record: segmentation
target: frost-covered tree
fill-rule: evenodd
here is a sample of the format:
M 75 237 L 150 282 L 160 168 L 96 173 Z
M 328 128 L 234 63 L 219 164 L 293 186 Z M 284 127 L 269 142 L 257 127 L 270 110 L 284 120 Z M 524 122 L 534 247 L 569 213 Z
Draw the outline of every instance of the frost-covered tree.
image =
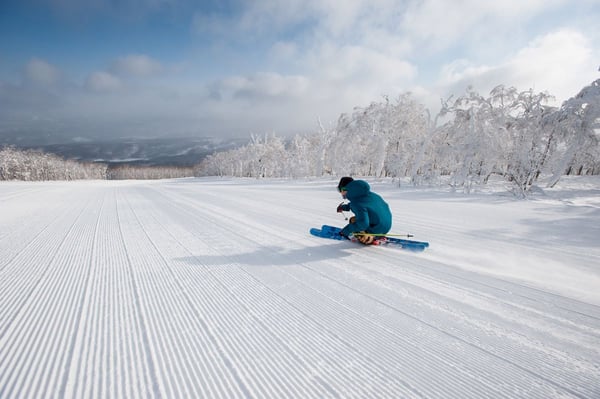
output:
M 600 153 L 599 143 L 600 129 L 600 78 L 584 88 L 574 97 L 564 102 L 558 111 L 547 118 L 545 122 L 547 128 L 560 137 L 561 145 L 556 147 L 552 168 L 553 174 L 548 184 L 551 187 L 555 185 L 563 174 L 579 174 L 586 173 L 595 174 L 600 173 L 599 167 Z
M 273 134 L 262 136 L 252 136 L 252 141 L 250 145 L 254 158 L 252 164 L 252 176 L 265 178 L 270 177 L 284 177 L 287 172 L 286 168 L 288 160 L 288 155 L 286 151 L 284 140 L 280 137 Z
M 190 177 L 194 176 L 194 169 L 191 167 L 167 166 L 153 166 L 120 165 L 109 168 L 107 175 L 107 178 L 111 180 L 124 180 L 128 179 L 145 180 L 168 179 Z
M 222 176 L 227 175 L 241 177 L 254 177 L 258 178 L 273 177 L 284 177 L 289 174 L 288 166 L 290 165 L 289 154 L 287 150 L 283 139 L 273 134 L 268 134 L 263 136 L 251 135 L 251 142 L 245 146 L 222 153 L 216 153 L 207 157 L 194 169 L 197 176 L 213 175 Z
M 440 152 L 438 160 L 450 174 L 452 178 L 451 185 L 455 187 L 463 187 L 467 192 L 475 184 L 481 183 L 487 179 L 497 165 L 496 155 L 498 147 L 494 144 L 499 140 L 497 127 L 494 116 L 494 107 L 490 98 L 485 98 L 469 87 L 467 93 L 454 101 L 452 105 L 445 103 L 441 113 L 453 115 L 453 119 L 440 129 L 442 140 L 437 140 L 437 145 Z
M 468 88 L 466 94 L 458 98 L 451 104 L 447 101 L 443 103 L 442 114 L 451 115 L 450 120 L 435 130 L 434 140 L 434 164 L 452 177 L 450 184 L 456 188 L 461 187 L 468 192 L 474 184 L 485 184 L 492 174 L 504 175 L 519 195 L 523 195 L 537 179 L 542 171 L 550 149 L 553 136 L 543 129 L 542 121 L 553 109 L 545 105 L 551 97 L 545 93 L 535 93 L 531 90 L 519 93 L 515 88 L 507 88 L 501 85 L 492 90 L 489 97 L 483 97 L 472 88 Z
M 410 169 L 427 133 L 428 121 L 428 114 L 426 108 L 415 101 L 409 92 L 400 96 L 393 103 L 385 96 L 383 102 L 375 102 L 364 108 L 356 108 L 352 115 L 344 114 L 340 116 L 329 151 L 329 157 L 332 168 L 334 174 L 352 174 L 368 176 L 405 176 Z
M 545 168 L 550 152 L 554 145 L 555 136 L 552 131 L 544 128 L 543 120 L 556 109 L 546 105 L 552 97 L 546 93 L 534 93 L 530 90 L 525 92 L 521 92 L 511 106 L 511 111 L 514 116 L 508 130 L 511 136 L 511 147 L 508 153 L 508 163 L 506 167 L 505 175 L 512 184 L 516 194 L 520 196 L 525 196 L 528 190 L 534 185 Z
M 12 147 L 7 147 L 0 150 L 0 180 L 17 180 L 32 181 L 55 180 L 103 179 L 106 179 L 106 174 L 107 166 L 103 164 L 89 163 L 81 163 L 76 161 L 63 159 L 55 155 L 33 150 L 19 150 Z
M 322 176 L 324 173 L 323 167 L 324 157 L 323 146 L 321 140 L 324 137 L 316 133 L 312 135 L 295 135 L 288 146 L 288 164 L 284 168 L 287 172 L 288 177 L 297 178 L 316 176 Z
M 485 184 L 493 174 L 503 176 L 511 185 L 516 195 L 524 196 L 543 174 L 554 173 L 558 178 L 564 173 L 600 173 L 598 139 L 599 86 L 598 81 L 567 102 L 558 111 L 547 105 L 551 97 L 546 93 L 535 93 L 531 90 L 520 92 L 512 87 L 496 86 L 486 98 L 470 88 L 463 95 L 452 101 L 442 101 L 442 111 L 432 119 L 426 107 L 417 103 L 409 93 L 399 96 L 394 102 L 385 96 L 383 102 L 375 102 L 364 108 L 355 108 L 352 114 L 341 114 L 334 129 L 325 130 L 320 124 L 318 133 L 307 135 L 298 135 L 287 141 L 274 135 L 254 136 L 247 146 L 208 157 L 197 167 L 197 174 L 229 175 L 251 177 L 297 177 L 330 175 L 335 176 L 347 175 L 385 177 L 410 177 L 413 184 L 450 180 L 451 186 L 469 191 L 474 184 Z

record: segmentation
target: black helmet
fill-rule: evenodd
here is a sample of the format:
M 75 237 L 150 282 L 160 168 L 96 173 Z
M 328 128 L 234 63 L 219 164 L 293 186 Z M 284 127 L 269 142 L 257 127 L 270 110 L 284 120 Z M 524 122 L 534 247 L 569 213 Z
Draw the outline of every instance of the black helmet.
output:
M 348 184 L 354 180 L 352 177 L 342 177 L 337 187 L 339 192 L 341 192 Z

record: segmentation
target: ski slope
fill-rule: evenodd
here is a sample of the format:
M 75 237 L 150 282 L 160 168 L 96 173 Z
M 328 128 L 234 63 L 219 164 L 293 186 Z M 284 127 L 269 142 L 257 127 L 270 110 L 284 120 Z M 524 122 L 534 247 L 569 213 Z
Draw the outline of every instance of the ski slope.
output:
M 449 193 L 444 189 L 400 188 L 388 181 L 372 182 L 374 190 L 386 197 L 394 214 L 394 233 L 410 233 L 432 245 L 420 255 L 386 247 L 367 247 L 309 236 L 308 229 L 323 224 L 344 225 L 343 216 L 334 212 L 341 199 L 332 180 L 290 181 L 205 178 L 146 182 L 0 182 L 0 398 L 377 398 L 600 398 L 600 179 L 573 179 L 535 199 L 520 202 L 494 191 L 466 195 Z

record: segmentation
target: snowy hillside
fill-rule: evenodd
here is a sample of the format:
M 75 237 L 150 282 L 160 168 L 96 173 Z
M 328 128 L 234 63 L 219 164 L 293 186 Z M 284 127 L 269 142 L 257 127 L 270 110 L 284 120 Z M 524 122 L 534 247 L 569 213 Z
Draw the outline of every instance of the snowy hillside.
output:
M 325 224 L 343 225 L 343 217 L 334 211 L 341 200 L 332 180 L 301 181 L 205 179 L 146 182 L 103 182 L 0 183 L 0 398 L 202 398 L 304 398 L 347 397 L 374 398 L 600 398 L 600 179 L 567 179 L 561 186 L 533 200 L 517 201 L 500 193 L 451 194 L 441 189 L 398 188 L 389 182 L 372 182 L 373 189 L 389 201 L 394 215 L 393 233 L 413 233 L 416 239 L 430 241 L 430 248 L 419 254 L 310 237 L 308 229 Z

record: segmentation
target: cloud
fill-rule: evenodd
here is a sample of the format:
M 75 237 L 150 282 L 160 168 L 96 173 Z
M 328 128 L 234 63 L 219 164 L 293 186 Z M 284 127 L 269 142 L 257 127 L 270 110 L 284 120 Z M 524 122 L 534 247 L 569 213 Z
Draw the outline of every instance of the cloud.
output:
M 509 63 L 509 67 L 523 83 L 530 81 L 530 85 L 542 88 L 553 89 L 563 98 L 565 94 L 564 88 L 573 87 L 576 82 L 586 79 L 585 84 L 590 83 L 595 71 L 593 69 L 596 60 L 593 60 L 592 45 L 584 35 L 578 32 L 569 30 L 560 30 L 535 39 L 532 43 L 520 51 L 516 55 Z M 565 76 L 565 71 L 569 71 L 570 76 Z M 576 93 L 568 93 L 572 95 Z
M 297 43 L 282 41 L 278 41 L 273 45 L 272 45 L 268 52 L 269 57 L 276 62 L 284 61 L 285 63 L 292 62 L 299 56 Z
M 557 98 L 558 104 L 577 93 L 577 88 L 583 87 L 596 79 L 595 66 L 597 62 L 594 58 L 592 42 L 580 32 L 564 29 L 543 35 L 534 39 L 526 46 L 498 65 L 475 65 L 466 60 L 456 60 L 443 67 L 439 84 L 442 92 L 459 95 L 463 93 L 465 88 L 470 84 L 482 94 L 487 94 L 495 86 L 501 84 L 514 87 L 521 91 L 531 89 L 535 91 L 546 91 Z
M 356 44 L 374 31 L 396 31 L 399 21 L 397 17 L 401 10 L 403 2 L 395 0 L 345 0 L 342 6 L 338 0 L 289 0 L 284 2 L 269 0 L 258 0 L 250 2 L 241 2 L 235 13 L 197 12 L 193 17 L 192 30 L 202 35 L 214 35 L 227 42 L 262 41 L 272 41 L 274 36 L 278 42 L 285 37 L 292 39 L 298 47 L 315 45 L 324 40 L 338 39 L 344 44 Z
M 386 52 L 382 52 L 371 48 L 357 45 L 339 47 L 332 43 L 330 43 L 318 49 L 312 56 L 310 68 L 315 75 L 321 74 L 323 78 L 350 83 L 354 82 L 393 86 L 411 81 L 416 75 L 416 69 L 411 63 Z
M 151 78 L 161 75 L 166 69 L 160 62 L 146 55 L 136 54 L 132 54 L 126 56 L 120 57 L 113 61 L 107 71 L 96 71 L 89 74 L 85 81 L 84 86 L 87 90 L 94 92 L 110 92 L 124 89 L 128 80 L 134 78 Z
M 119 75 L 124 75 L 142 77 L 157 75 L 163 72 L 164 68 L 160 62 L 146 55 L 134 54 L 121 57 L 114 61 L 109 70 Z
M 464 38 L 468 41 L 475 40 L 480 41 L 480 37 L 494 37 L 502 32 L 515 31 L 516 26 L 523 26 L 526 21 L 541 13 L 568 3 L 566 0 L 509 0 L 497 1 L 461 0 L 459 4 L 443 0 L 422 0 L 408 2 L 407 10 L 402 15 L 401 23 L 403 32 L 411 37 L 412 41 L 421 49 L 426 42 L 426 51 L 439 50 L 454 45 Z
M 263 100 L 269 98 L 286 99 L 284 98 L 295 97 L 308 94 L 306 90 L 308 86 L 308 82 L 306 78 L 302 76 L 285 76 L 274 73 L 261 73 L 250 76 L 235 76 L 228 78 L 216 83 L 212 88 L 222 94 L 222 98 L 247 99 L 252 101 L 257 100 Z
M 47 87 L 56 85 L 61 80 L 61 73 L 58 68 L 41 59 L 34 58 L 25 65 L 23 73 L 24 77 L 24 82 L 28 84 L 43 86 Z
M 101 71 L 90 73 L 85 82 L 85 86 L 88 90 L 98 92 L 106 92 L 118 90 L 123 86 L 119 78 L 107 72 Z

